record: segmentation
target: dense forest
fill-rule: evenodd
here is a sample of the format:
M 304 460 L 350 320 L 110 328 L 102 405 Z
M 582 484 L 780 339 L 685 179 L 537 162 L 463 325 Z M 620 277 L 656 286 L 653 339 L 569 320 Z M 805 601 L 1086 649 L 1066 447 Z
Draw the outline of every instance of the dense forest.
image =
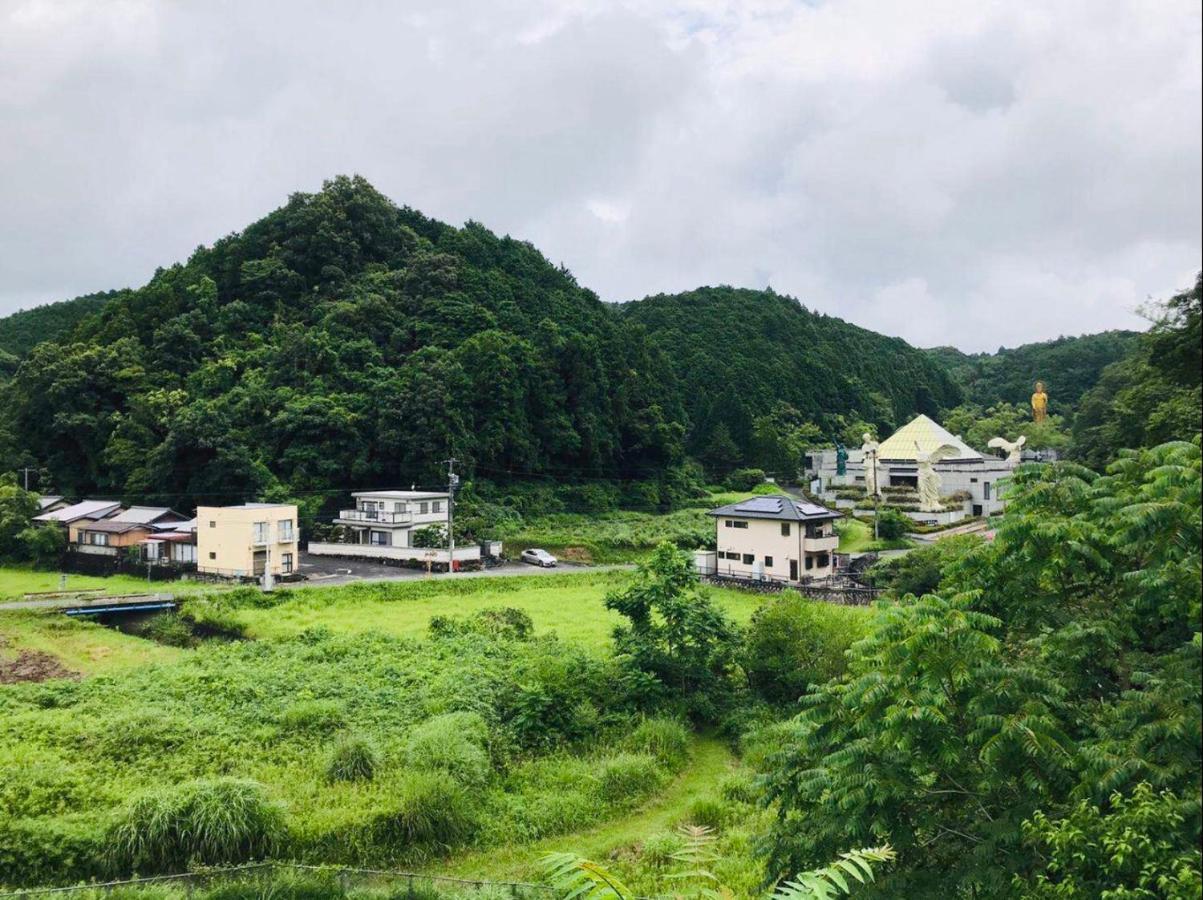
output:
M 126 291 L 109 291 L 85 295 L 70 300 L 48 304 L 20 311 L 0 319 L 0 353 L 19 358 L 25 355 L 38 343 L 48 340 L 58 340 L 66 336 L 88 316 L 98 312 L 106 303 L 123 295 Z
M 1050 411 L 1054 414 L 1072 414 L 1082 396 L 1098 382 L 1103 370 L 1132 351 L 1138 339 L 1138 333 L 1118 330 L 1076 337 L 1061 337 L 1054 340 L 1001 349 L 994 353 L 966 354 L 952 347 L 941 347 L 928 350 L 928 354 L 946 369 L 964 392 L 966 401 L 971 404 L 987 406 L 1000 402 L 1027 405 L 1036 380 L 1042 380 L 1050 397 Z
M 792 298 L 720 288 L 613 308 L 525 243 L 497 236 L 475 222 L 456 229 L 390 202 L 361 178 L 339 177 L 315 194 L 296 194 L 279 210 L 158 273 L 141 289 L 115 293 L 91 316 L 68 315 L 45 325 L 47 344 L 13 343 L 25 356 L 0 388 L 0 468 L 40 467 L 56 491 L 183 503 L 249 496 L 297 496 L 377 484 L 431 483 L 441 479 L 442 460 L 454 455 L 477 477 L 496 480 L 536 473 L 567 479 L 661 479 L 713 443 L 720 424 L 728 435 L 712 462 L 721 470 L 749 459 L 753 418 L 769 414 L 804 420 L 818 435 L 859 417 L 885 430 L 912 415 L 954 405 L 960 393 L 945 373 L 914 347 L 805 310 Z

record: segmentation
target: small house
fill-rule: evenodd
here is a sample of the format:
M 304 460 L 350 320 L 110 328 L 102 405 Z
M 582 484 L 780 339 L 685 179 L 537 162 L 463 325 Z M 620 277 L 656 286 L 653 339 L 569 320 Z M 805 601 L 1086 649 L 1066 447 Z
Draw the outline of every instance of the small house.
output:
M 216 507 L 198 507 L 196 519 L 196 560 L 198 573 L 234 579 L 250 579 L 262 577 L 266 571 L 277 577 L 290 575 L 297 571 L 299 531 L 297 506 L 291 504 L 248 503 L 236 506 Z
M 839 540 L 833 524 L 842 514 L 822 505 L 782 495 L 753 497 L 709 511 L 716 524 L 716 553 L 714 575 L 798 583 L 810 579 L 825 578 L 834 574 L 835 554 Z

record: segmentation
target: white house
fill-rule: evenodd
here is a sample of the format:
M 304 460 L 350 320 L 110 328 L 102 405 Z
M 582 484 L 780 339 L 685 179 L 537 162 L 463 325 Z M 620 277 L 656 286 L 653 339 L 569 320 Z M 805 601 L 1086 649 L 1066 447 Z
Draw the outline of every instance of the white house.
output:
M 716 523 L 716 548 L 715 574 L 747 578 L 760 578 L 797 583 L 807 579 L 828 577 L 834 573 L 834 559 L 839 540 L 834 530 L 834 522 L 841 514 L 824 506 L 782 495 L 755 497 L 709 511 Z
M 308 549 L 310 554 L 375 559 L 383 561 L 424 562 L 445 566 L 448 561 L 447 547 L 426 548 L 415 547 L 414 532 L 429 526 L 443 526 L 444 535 L 448 519 L 449 493 L 443 492 L 405 490 L 371 490 L 352 492 L 356 508 L 341 510 L 332 522 L 342 528 L 342 539 L 331 541 L 310 541 Z M 480 546 L 471 544 L 455 549 L 455 563 L 480 560 Z

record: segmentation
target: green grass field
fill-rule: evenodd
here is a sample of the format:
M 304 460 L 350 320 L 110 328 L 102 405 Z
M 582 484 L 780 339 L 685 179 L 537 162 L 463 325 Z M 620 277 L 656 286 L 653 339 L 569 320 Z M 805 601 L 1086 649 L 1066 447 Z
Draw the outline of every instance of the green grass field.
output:
M 404 582 L 386 582 L 328 588 L 302 588 L 286 592 L 284 602 L 269 608 L 237 608 L 231 616 L 246 627 L 248 636 L 259 639 L 287 638 L 310 628 L 322 627 L 340 635 L 375 631 L 397 637 L 420 637 L 426 633 L 430 618 L 437 615 L 463 616 L 489 607 L 508 606 L 520 609 L 532 617 L 537 634 L 555 632 L 562 638 L 596 649 L 605 649 L 621 617 L 603 607 L 605 593 L 622 587 L 633 576 L 627 571 L 547 575 Z M 713 589 L 713 596 L 737 623 L 746 623 L 763 600 L 762 596 L 730 589 Z
M 92 622 L 71 618 L 59 612 L 38 610 L 0 611 L 0 659 L 14 659 L 23 651 L 45 654 L 57 660 L 70 671 L 84 675 L 92 675 L 177 659 L 183 651 L 131 636 Z
M 913 542 L 906 540 L 874 540 L 872 526 L 849 516 L 837 521 L 835 526 L 840 538 L 838 552 L 843 553 L 856 553 L 909 548 L 914 546 Z
M 192 593 L 216 590 L 215 585 L 185 581 L 161 581 L 149 582 L 145 579 L 126 575 L 117 575 L 105 577 L 37 570 L 24 567 L 0 566 L 0 602 L 23 599 L 26 593 L 99 589 L 109 596 L 154 591 L 165 591 L 173 593 Z

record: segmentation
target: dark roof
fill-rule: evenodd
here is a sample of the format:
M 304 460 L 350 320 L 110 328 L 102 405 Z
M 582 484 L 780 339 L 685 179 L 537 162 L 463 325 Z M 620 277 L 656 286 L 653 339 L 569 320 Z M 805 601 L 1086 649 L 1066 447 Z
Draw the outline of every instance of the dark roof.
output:
M 753 497 L 709 511 L 710 516 L 755 519 L 767 519 L 785 521 L 810 521 L 843 517 L 841 513 L 816 503 L 783 495 L 754 496 Z
M 136 530 L 151 531 L 150 527 L 142 523 L 126 522 L 121 522 L 110 519 L 106 519 L 88 523 L 79 527 L 80 531 L 91 531 L 121 534 Z

